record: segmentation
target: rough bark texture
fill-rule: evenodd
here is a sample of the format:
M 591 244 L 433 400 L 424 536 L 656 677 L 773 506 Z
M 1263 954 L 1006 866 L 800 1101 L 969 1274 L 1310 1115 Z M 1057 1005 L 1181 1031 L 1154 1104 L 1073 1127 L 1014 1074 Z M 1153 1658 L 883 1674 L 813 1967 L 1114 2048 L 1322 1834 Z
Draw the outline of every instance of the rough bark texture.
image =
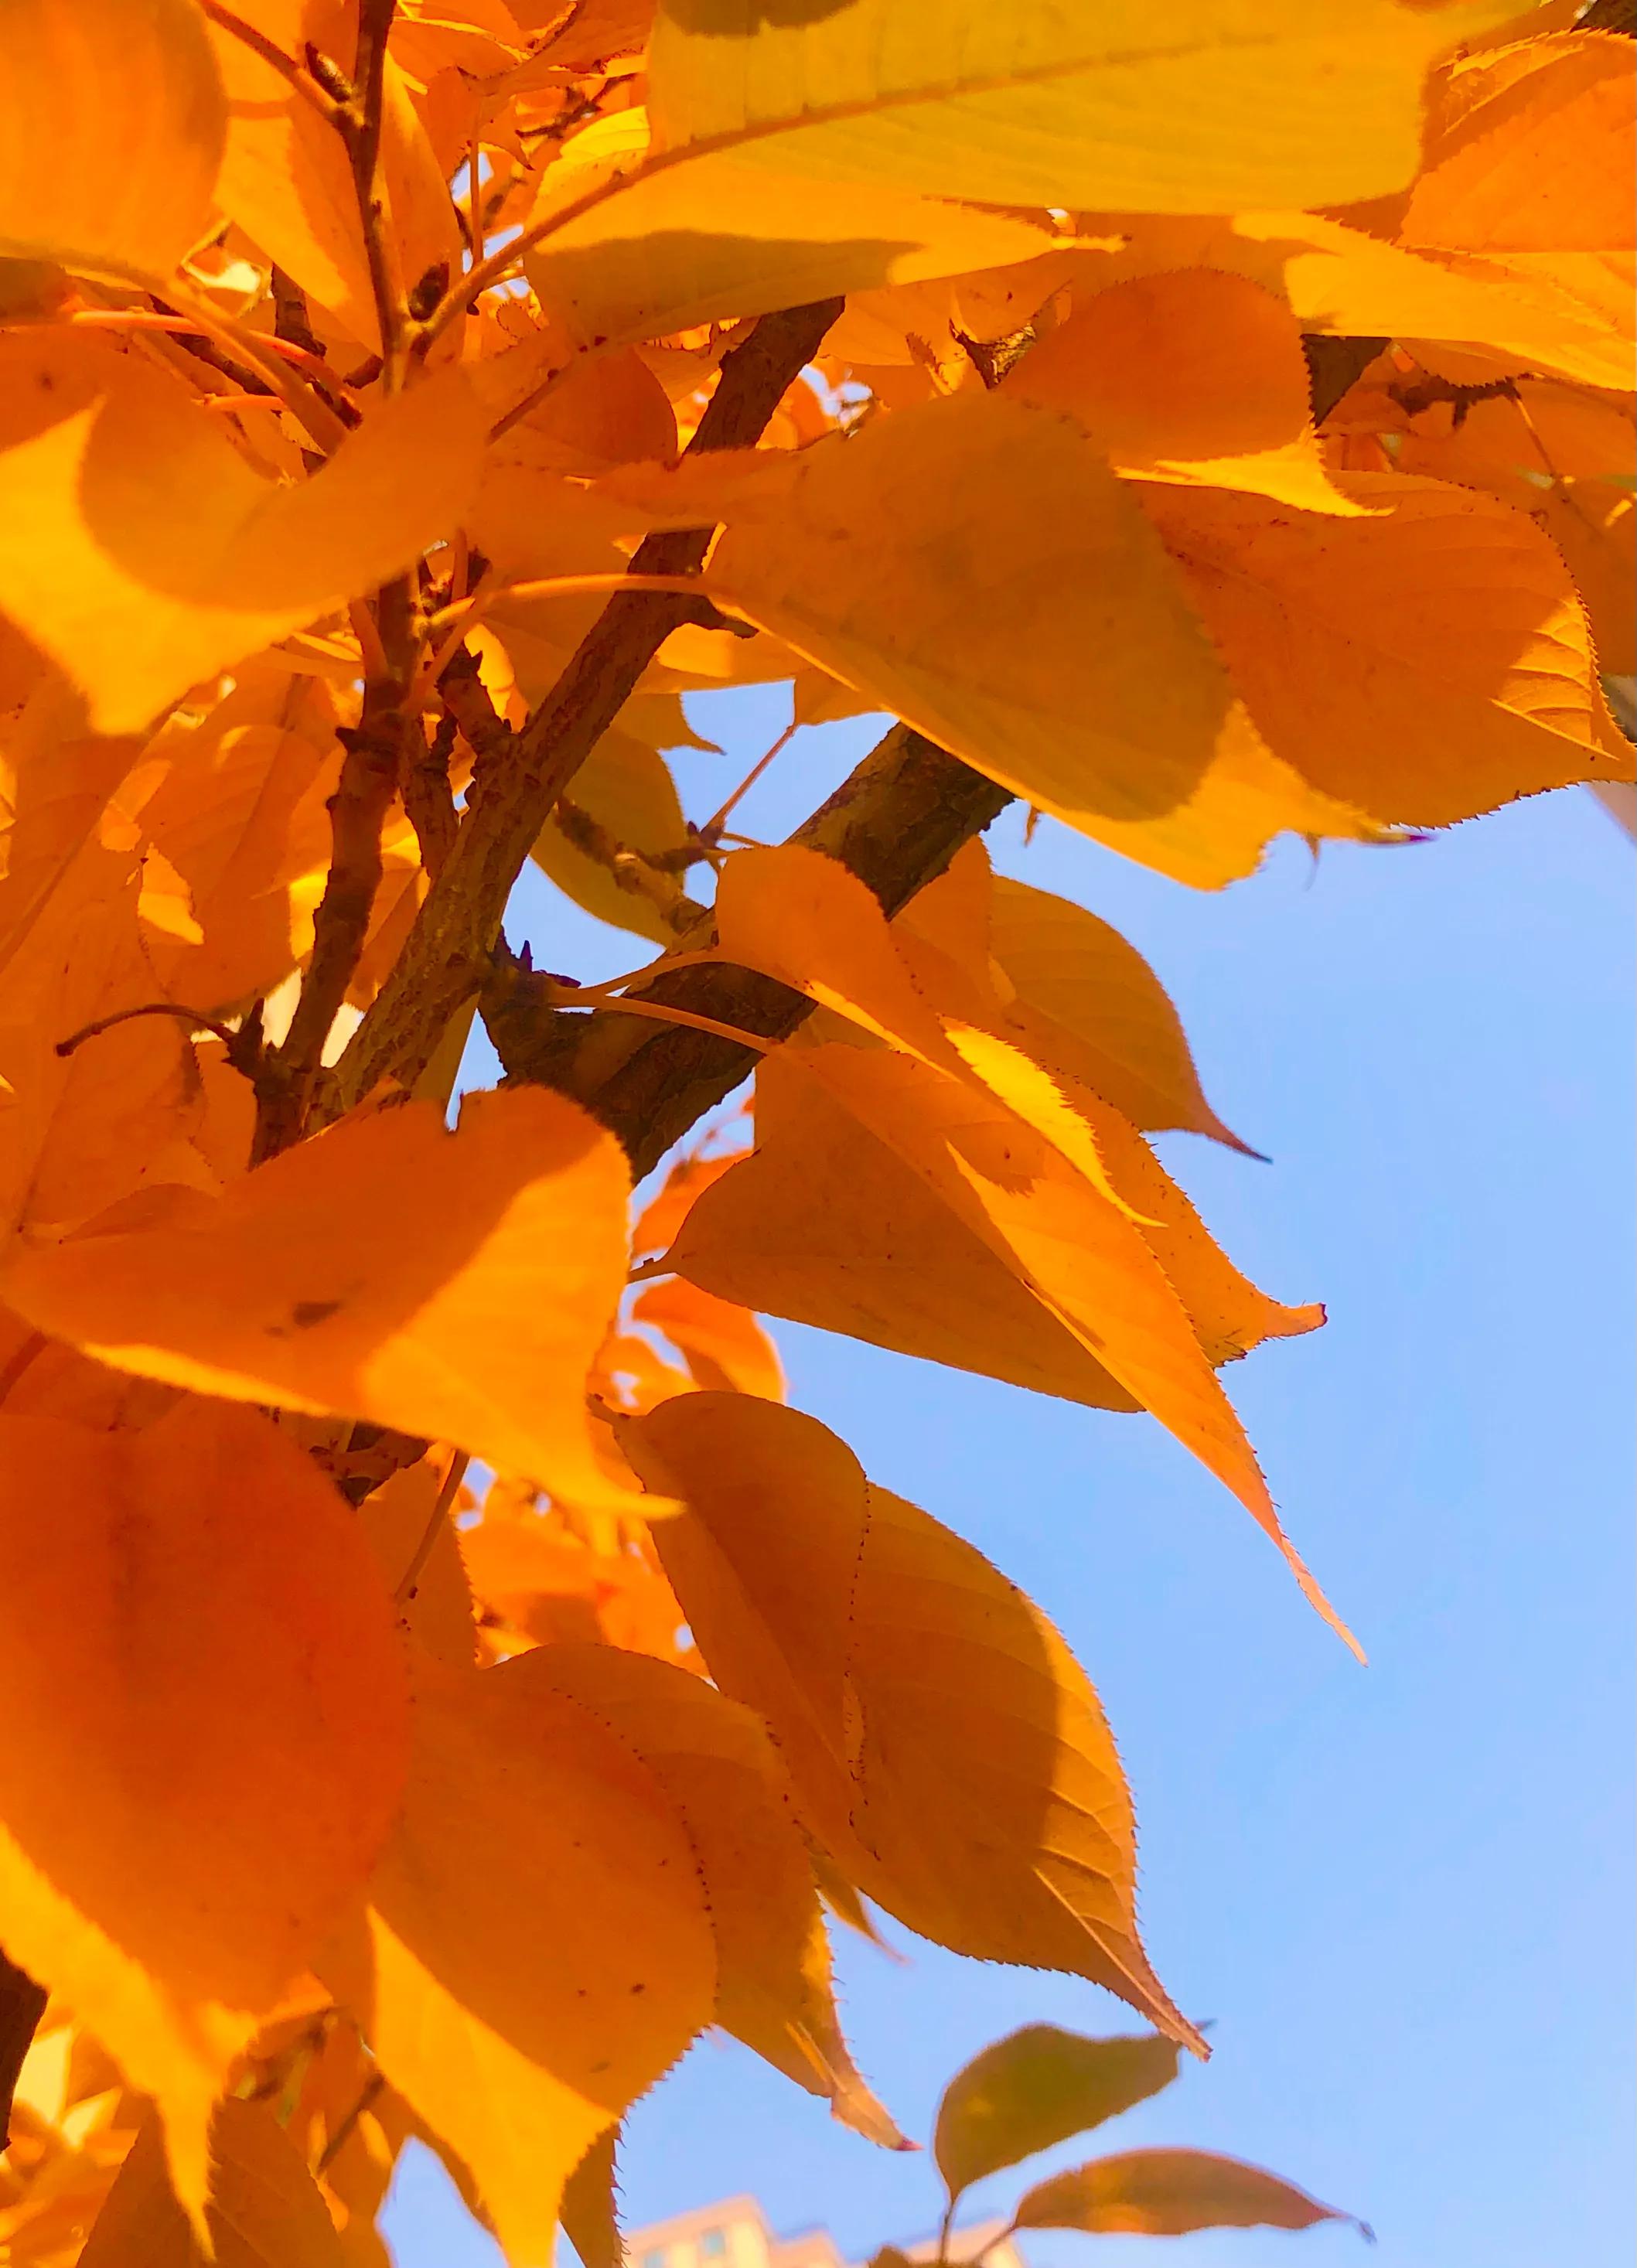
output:
M 702 1115 L 725 1098 L 754 1068 L 757 1051 L 711 1034 L 602 1010 L 587 1014 L 544 1005 L 542 984 L 523 975 L 485 1006 L 489 1031 L 510 1077 L 547 1084 L 579 1099 L 622 1140 L 638 1175 L 646 1173 Z M 1007 792 L 905 725 L 898 725 L 790 840 L 835 858 L 872 890 L 890 917 L 946 868 L 955 851 L 985 828 L 1013 799 Z M 785 1037 L 811 1012 L 808 1000 L 765 976 L 725 964 L 679 970 L 643 988 L 640 997 L 775 1039 Z M 710 941 L 707 925 L 678 943 L 694 950 Z
M 409 1086 L 424 1070 L 450 1016 L 486 981 L 511 887 L 557 800 L 610 725 L 670 631 L 698 615 L 701 602 L 685 595 L 621 593 L 611 600 L 551 690 L 524 726 L 479 755 L 465 818 L 399 959 L 337 1068 L 336 1101 L 345 1108 L 389 1072 Z M 763 317 L 743 342 L 724 358 L 719 384 L 689 448 L 691 453 L 752 445 L 842 309 L 838 299 Z M 633 573 L 687 574 L 702 563 L 711 530 L 663 532 L 648 537 L 631 559 Z

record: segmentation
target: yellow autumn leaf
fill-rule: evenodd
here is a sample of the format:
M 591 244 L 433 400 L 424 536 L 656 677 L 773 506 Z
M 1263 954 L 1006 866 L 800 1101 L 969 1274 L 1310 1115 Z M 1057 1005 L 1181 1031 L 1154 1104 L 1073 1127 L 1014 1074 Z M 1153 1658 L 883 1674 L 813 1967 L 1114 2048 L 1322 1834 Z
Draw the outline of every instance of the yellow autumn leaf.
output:
M 598 918 L 663 945 L 672 942 L 675 932 L 665 916 L 667 908 L 680 908 L 686 895 L 685 871 L 674 866 L 641 869 L 641 887 L 622 887 L 621 869 L 604 861 L 631 851 L 639 858 L 677 854 L 689 844 L 688 828 L 669 768 L 658 750 L 618 725 L 605 733 L 573 779 L 567 813 L 560 803 L 530 851 L 535 863 L 573 902 Z M 582 813 L 601 836 L 588 835 L 579 823 Z
M 1242 1151 L 1248 1147 L 1218 1117 L 1203 1093 L 1181 1020 L 1158 977 L 1136 949 L 1108 923 L 1072 902 L 1004 875 L 989 876 L 982 846 L 970 845 L 958 860 L 983 869 L 991 890 L 982 934 L 1014 993 L 1006 1014 L 1023 1026 L 1023 1047 L 1047 1043 L 1036 1019 L 1049 1020 L 1051 1059 L 1143 1130 L 1187 1128 Z M 898 921 L 917 932 L 935 918 L 940 894 L 951 888 L 953 878 L 946 875 L 913 900 Z
M 218 1198 L 181 1203 L 154 1225 L 117 1229 L 20 1257 L 5 1275 L 4 1297 L 39 1326 L 118 1366 L 207 1391 L 306 1411 L 355 1417 L 463 1447 L 502 1470 L 537 1479 L 585 1506 L 627 1506 L 630 1498 L 597 1458 L 584 1383 L 624 1285 L 629 1170 L 616 1142 L 571 1101 L 534 1086 L 470 1099 L 453 1135 L 431 1104 L 414 1103 L 352 1118 L 254 1170 Z
M 222 210 L 363 349 L 379 350 L 379 328 L 355 183 L 341 136 L 247 40 L 217 18 L 210 27 L 227 99 L 226 136 L 216 197 Z M 463 243 L 444 177 L 396 61 L 387 56 L 382 90 L 380 166 L 393 262 L 406 291 L 439 264 L 457 273 Z M 350 70 L 356 36 L 351 11 L 338 0 L 237 0 L 232 13 L 284 55 L 299 58 L 309 43 Z
M 1213 1368 L 1263 1339 L 1314 1329 L 1323 1310 L 1281 1308 L 1250 1286 L 1217 1249 L 1140 1138 L 1112 1113 L 1093 1122 L 1130 1209 L 1109 1203 L 1050 1141 L 991 1098 L 886 1050 L 830 1044 L 785 1050 L 758 1072 L 758 1151 L 698 1200 L 670 1257 L 680 1271 L 727 1299 L 1092 1403 L 1147 1409 L 1238 1497 L 1284 1555 L 1306 1596 L 1351 1646 L 1353 1642 L 1284 1534 L 1252 1449 Z M 1178 1276 L 1199 1307 L 1198 1322 L 1178 1288 Z M 876 1146 L 851 1138 L 851 1118 Z
M 487 1670 L 458 1671 L 417 1653 L 409 1785 L 398 1826 L 372 1880 L 368 1944 L 340 1940 L 320 1964 L 326 1979 L 355 2011 L 386 2077 L 468 2168 L 513 2268 L 549 2268 L 563 2186 L 586 2150 L 668 2066 L 712 2015 L 717 1975 L 709 1911 L 685 1827 L 656 1778 L 593 1709 L 558 1690 L 543 1649 Z
M 1309 377 L 1294 316 L 1275 294 L 1248 279 L 1203 268 L 1133 279 L 1080 298 L 1072 316 L 1034 344 L 1001 383 L 1008 397 L 1073 416 L 1105 449 L 1117 471 L 1139 477 L 1250 491 L 1318 512 L 1355 515 L 1362 507 L 1331 483 L 1319 454 L 1309 411 Z
M 829 2099 L 837 2118 L 889 2148 L 909 2146 L 852 2065 L 834 2006 L 828 1944 L 813 1876 L 778 1756 L 759 1719 L 700 1679 L 649 1657 L 603 1645 L 541 1647 L 530 1659 L 532 1676 L 583 1705 L 639 1756 L 677 1810 L 695 1852 L 717 1949 L 716 2021 L 806 2090 Z
M 1249 721 L 1132 490 L 1072 419 L 995 395 L 965 394 L 896 413 L 753 476 L 727 467 L 719 503 L 726 522 L 705 577 L 729 605 L 1019 795 L 1091 836 L 1184 879 L 1213 884 L 1251 871 L 1269 838 L 1286 828 L 1307 834 L 1370 834 L 1370 823 L 1316 792 L 1265 747 Z
M 787 1050 L 763 1063 L 756 1078 L 757 1149 L 699 1196 L 671 1245 L 668 1262 L 689 1281 L 726 1301 L 1095 1406 L 1130 1412 L 1141 1407 L 990 1243 L 956 1218 L 918 1174 L 804 1072 L 798 1052 Z
M 235 722 L 242 686 L 220 704 L 204 727 L 190 725 L 168 750 L 162 733 L 148 752 L 160 776 L 151 795 L 115 798 L 177 877 L 179 917 L 166 928 L 155 922 L 149 888 L 144 888 L 146 947 L 160 985 L 170 995 L 208 1012 L 271 992 L 291 972 L 310 939 L 311 910 L 321 889 L 332 848 L 328 799 L 335 792 L 342 756 L 328 703 L 295 730 L 284 724 Z M 287 713 L 299 708 L 297 694 L 286 686 L 284 697 L 245 706 Z
M 142 862 L 133 852 L 111 850 L 94 838 L 84 841 L 41 906 L 26 873 L 16 885 L 38 910 L 9 961 L 0 995 L 0 1248 L 21 1227 L 41 1235 L 61 1233 L 144 1186 L 174 1179 L 175 1145 L 195 1133 L 203 1113 L 200 1079 L 182 1022 L 159 1015 L 120 1022 L 65 1058 L 58 1047 L 95 1020 L 151 1002 L 163 991 L 144 948 L 138 917 Z M 14 885 L 10 875 L 0 885 L 0 924 Z
M 169 2188 L 159 2121 L 150 2118 L 125 2160 L 80 2254 L 77 2268 L 204 2268 L 212 2261 L 217 2268 L 346 2268 L 343 2249 L 319 2189 L 270 2104 L 228 2098 L 217 2104 L 210 2131 L 210 2186 L 203 2214 L 210 2248 L 206 2253 Z
M 1029 259 L 1050 245 L 1043 226 L 1027 219 L 916 195 L 903 189 L 832 181 L 818 197 L 811 180 L 741 162 L 733 155 L 705 155 L 633 183 L 553 232 L 526 256 L 525 269 L 543 308 L 578 345 L 597 347 L 838 296 Z M 555 167 L 547 173 L 529 225 L 538 226 L 586 184 L 578 169 L 563 180 Z M 626 147 L 618 160 L 624 168 L 640 165 L 643 151 Z M 617 114 L 624 138 L 631 114 Z
M 94 735 L 85 728 L 83 703 L 55 671 L 48 669 L 10 723 L 0 748 L 0 975 L 66 876 L 111 796 L 138 755 L 136 741 Z
M 454 525 L 476 485 L 484 434 L 460 373 L 442 372 L 377 408 L 315 477 L 285 488 L 264 481 L 172 379 L 85 335 L 59 330 L 0 340 L 0 608 L 85 694 L 93 727 L 107 733 L 139 730 L 190 686 L 402 570 Z
M 1108 1180 L 1095 1139 L 1054 1078 L 994 1028 L 1002 1008 L 985 981 L 974 983 L 962 968 L 944 963 L 925 984 L 901 949 L 911 940 L 894 937 L 872 892 L 836 860 L 794 845 L 743 851 L 730 858 L 719 876 L 715 913 L 718 944 L 726 957 L 773 976 L 896 1048 L 1000 1101 L 1048 1140 L 1117 1206 L 1123 1204 Z
M 1612 33 L 1569 31 L 1549 35 L 1467 60 L 1449 71 L 1430 111 L 1426 153 L 1397 231 L 1400 241 L 1413 247 L 1486 256 L 1631 251 L 1637 244 L 1631 200 L 1623 194 L 1637 158 L 1637 99 L 1629 41 Z
M 1577 782 L 1630 779 L 1632 748 L 1607 713 L 1583 609 L 1558 551 L 1526 515 L 1471 490 L 1391 474 L 1336 476 L 1374 514 L 1347 521 L 1294 511 L 1253 497 L 1148 486 L 1143 505 L 1187 578 L 1198 607 L 1264 740 L 1323 792 L 1348 799 L 1382 821 L 1436 826 L 1474 816 L 1516 797 Z
M 1589 297 L 1578 272 L 1572 287 L 1560 256 L 1518 255 L 1504 262 L 1460 254 L 1449 259 L 1379 238 L 1344 221 L 1293 210 L 1240 212 L 1226 219 L 1131 219 L 1123 252 L 1091 257 L 1110 282 L 1182 267 L 1213 265 L 1262 283 L 1282 296 L 1302 328 L 1341 335 L 1434 340 L 1498 350 L 1525 366 L 1598 386 L 1629 391 L 1632 363 L 1630 293 L 1611 295 L 1606 270 L 1599 291 Z M 1099 236 L 1117 226 L 1117 216 L 1088 215 L 1083 225 Z
M 421 1646 L 440 1660 L 463 1668 L 473 1666 L 476 1650 L 473 1602 L 449 1505 L 440 1513 L 447 1462 L 433 1457 L 399 1469 L 358 1506 L 358 1517 L 403 1625 Z M 406 1577 L 419 1566 L 408 1595 L 397 1597 Z
M 1397 387 L 1360 386 L 1350 394 L 1329 430 L 1341 436 L 1364 431 L 1389 436 L 1394 470 L 1486 490 L 1537 521 L 1560 551 L 1585 607 L 1600 668 L 1611 675 L 1637 674 L 1637 510 L 1631 482 L 1637 468 L 1637 437 L 1631 402 L 1545 378 L 1519 378 L 1509 394 L 1458 403 L 1438 400 L 1416 407 L 1418 373 Z
M 681 1352 L 695 1383 L 704 1388 L 733 1388 L 774 1400 L 784 1399 L 785 1380 L 776 1347 L 754 1315 L 742 1307 L 719 1299 L 684 1279 L 674 1278 L 645 1285 L 631 1307 L 631 1321 L 660 1332 Z
M 808 1825 L 852 1883 L 911 1927 L 961 1953 L 1080 1974 L 1121 1995 L 1173 2037 L 1200 2044 L 1150 1970 L 1136 1933 L 1132 1810 L 1112 1740 L 1091 1686 L 1043 1616 L 970 1546 L 917 1508 L 869 1484 L 846 1447 L 810 1418 L 744 1395 L 683 1395 L 620 1427 L 632 1460 L 654 1485 L 684 1498 L 685 1510 L 658 1530 L 666 1566 L 717 1685 L 768 1719 Z
M 763 12 L 741 0 L 664 0 L 650 50 L 649 98 L 660 146 L 723 148 L 826 181 L 863 180 L 992 204 L 1198 212 L 1283 202 L 1316 205 L 1385 193 L 1407 184 L 1418 158 L 1423 76 L 1435 55 L 1515 10 L 1515 0 L 1432 11 L 1369 0 L 1319 15 L 1295 0 L 1183 0 L 1159 25 L 1142 0 L 1112 0 L 1089 12 L 1027 0 L 997 9 L 977 0 L 846 0 L 825 9 Z
M 407 1734 L 403 1683 L 384 1584 L 347 1506 L 295 1446 L 256 1413 L 189 1399 L 139 1432 L 105 1433 L 48 1418 L 0 1418 L 0 1593 L 6 1625 L 0 1673 L 0 1940 L 27 1971 L 59 1991 L 164 2113 L 172 2176 L 196 2224 L 206 2193 L 206 2125 L 228 2069 L 365 1881 L 402 1790 Z
M 163 280 L 207 228 L 226 125 L 225 96 L 197 0 L 7 0 L 4 21 L 4 70 L 0 77 L 0 255 L 50 260 L 90 273 L 146 281 Z

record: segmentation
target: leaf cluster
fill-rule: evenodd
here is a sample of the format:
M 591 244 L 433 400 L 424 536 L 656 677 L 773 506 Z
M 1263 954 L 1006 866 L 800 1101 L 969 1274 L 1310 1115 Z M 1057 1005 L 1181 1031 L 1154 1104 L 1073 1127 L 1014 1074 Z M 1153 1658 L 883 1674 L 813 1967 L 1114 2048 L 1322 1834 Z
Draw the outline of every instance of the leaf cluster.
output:
M 1014 799 L 1186 885 L 1227 886 L 1283 836 L 1387 844 L 1554 787 L 1632 778 L 1600 678 L 1632 666 L 1630 45 L 1560 4 L 1176 0 L 1157 45 L 1151 5 L 859 0 L 763 10 L 701 0 L 9 0 L 0 136 L 0 2080 L 17 2091 L 0 2242 L 20 2268 L 218 2259 L 380 2268 L 376 2213 L 405 2140 L 427 2141 L 518 2268 L 548 2260 L 560 2221 L 595 2245 L 622 2117 L 711 2024 L 888 2147 L 903 2139 L 852 2061 L 831 1994 L 828 1930 L 886 1914 L 955 1951 L 1083 1977 L 1201 2051 L 1139 1939 L 1132 1800 L 1095 1688 L 1040 1608 L 936 1517 L 872 1483 L 839 1438 L 785 1403 L 770 1314 L 1168 1427 L 1263 1528 L 1316 1609 L 1349 1637 L 1287 1534 L 1220 1373 L 1324 1319 L 1253 1285 L 1219 1248 L 1148 1139 L 1175 1130 L 1246 1149 L 1213 1109 L 1161 977 L 1098 914 L 993 870 L 981 835 Z M 881 743 L 783 844 L 743 833 L 743 797 L 815 724 L 881 712 Z M 1017 2105 L 958 2082 L 943 2142 L 954 2197 L 1007 2132 L 1086 2113 L 1094 2080 L 1036 2042 Z M 649 957 L 601 985 L 536 969 L 507 904 L 526 862 Z M 787 684 L 793 722 L 752 772 L 687 809 L 668 757 L 712 754 L 685 697 Z M 1035 2212 L 1178 2213 L 1186 2172 L 1111 2161 Z M 506 1076 L 448 1109 L 476 1016 Z M 710 1113 L 755 1072 L 753 1133 Z

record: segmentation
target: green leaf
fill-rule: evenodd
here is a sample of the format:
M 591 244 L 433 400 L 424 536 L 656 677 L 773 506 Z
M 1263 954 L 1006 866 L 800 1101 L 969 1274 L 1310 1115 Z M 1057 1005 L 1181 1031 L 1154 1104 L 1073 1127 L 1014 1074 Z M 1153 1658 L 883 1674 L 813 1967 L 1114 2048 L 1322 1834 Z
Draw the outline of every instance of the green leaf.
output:
M 1350 2221 L 1371 2242 L 1373 2232 L 1353 2216 L 1325 2205 L 1265 2169 L 1214 2154 L 1186 2149 L 1147 2149 L 1107 2157 L 1052 2176 L 1028 2192 L 1016 2208 L 1014 2226 L 1021 2228 L 1066 2228 L 1092 2233 L 1176 2235 L 1209 2228 L 1275 2228 L 1298 2231 L 1328 2220 Z
M 1099 2124 L 1161 2090 L 1176 2077 L 1179 2049 L 1156 2034 L 1089 2039 L 1046 2023 L 1026 2027 L 986 2048 L 951 2080 L 940 2106 L 933 2143 L 934 2156 L 952 2200 L 977 2180 Z

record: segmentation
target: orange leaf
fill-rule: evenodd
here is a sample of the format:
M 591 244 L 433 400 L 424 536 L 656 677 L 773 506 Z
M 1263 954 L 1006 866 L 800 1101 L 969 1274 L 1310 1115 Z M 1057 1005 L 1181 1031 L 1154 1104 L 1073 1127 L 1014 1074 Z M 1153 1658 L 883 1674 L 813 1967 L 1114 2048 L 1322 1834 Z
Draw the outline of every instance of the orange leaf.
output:
M 679 1270 L 724 1297 L 1085 1401 L 1147 1408 L 1231 1489 L 1282 1552 L 1311 1604 L 1353 1644 L 1284 1533 L 1250 1444 L 1211 1367 L 1264 1337 L 1313 1329 L 1323 1311 L 1280 1309 L 1246 1284 L 1210 1242 L 1187 1204 L 1133 1132 L 1083 1094 L 1088 1140 L 1121 1153 L 1114 1184 L 1136 1202 L 1122 1211 L 1095 1189 L 1052 1144 L 992 1099 L 888 1050 L 831 1045 L 785 1049 L 759 1071 L 758 1095 L 772 1103 L 755 1158 L 700 1200 L 672 1256 Z M 1167 1270 L 1181 1260 L 1197 1275 L 1200 1330 Z M 837 1105 L 881 1146 L 860 1150 L 833 1111 Z M 910 1173 L 881 1169 L 882 1152 Z
M 1320 512 L 1354 516 L 1362 507 L 1331 483 L 1317 450 L 1309 412 L 1309 378 L 1295 318 L 1274 293 L 1247 279 L 1202 268 L 1131 280 L 1082 298 L 1067 321 L 1036 342 L 1002 383 L 1007 396 L 1073 416 L 1107 451 L 1117 471 L 1139 477 L 1250 491 Z
M 682 1279 L 674 1278 L 645 1287 L 632 1306 L 632 1319 L 662 1333 L 682 1353 L 690 1374 L 701 1388 L 737 1389 L 774 1400 L 785 1398 L 785 1376 L 776 1347 L 756 1317 L 742 1307 L 722 1300 Z
M 178 2192 L 196 2219 L 206 2192 L 206 2124 L 227 2070 L 369 1873 L 402 1789 L 406 1735 L 403 1689 L 384 1585 L 349 1509 L 302 1454 L 263 1417 L 189 1400 L 140 1433 L 100 1434 L 48 1418 L 0 1418 L 0 1595 L 7 1624 L 0 1657 L 0 1905 L 5 1946 L 27 1970 L 62 1992 L 137 2085 L 159 2101 Z
M 655 1530 L 656 1541 L 716 1684 L 765 1717 L 789 1771 L 805 1821 L 856 1886 L 910 1926 L 960 1953 L 1081 1974 L 1122 1996 L 1172 2036 L 1199 2045 L 1150 1970 L 1135 1930 L 1133 1823 L 1125 1778 L 1095 1694 L 1043 1616 L 971 1548 L 916 1507 L 870 1485 L 844 1445 L 809 1418 L 745 1395 L 682 1395 L 620 1428 L 633 1461 L 654 1484 L 684 1498 L 686 1509 Z
M 51 259 L 89 272 L 146 279 L 163 278 L 207 228 L 225 127 L 224 94 L 200 11 L 192 0 L 151 0 L 135 10 L 127 0 L 77 0 L 67 9 L 54 0 L 8 0 L 5 19 L 5 70 L 0 80 L 0 255 Z
M 82 334 L 57 330 L 0 338 L 0 607 L 85 695 L 93 727 L 107 733 L 139 730 L 191 686 L 409 566 L 427 545 L 451 531 L 475 487 L 484 433 L 460 372 L 443 372 L 378 407 L 315 477 L 285 488 L 263 480 L 173 379 Z
M 215 22 L 210 32 L 228 97 L 227 137 L 217 192 L 219 207 L 363 348 L 379 349 L 380 338 L 356 190 L 342 137 L 330 124 L 243 40 Z M 386 217 L 395 266 L 407 290 L 439 262 L 458 271 L 462 241 L 442 171 L 409 99 L 402 72 L 389 56 L 383 90 L 380 157 Z M 356 36 L 351 11 L 336 0 L 237 0 L 233 11 L 289 56 L 300 57 L 308 41 L 350 71 Z
M 508 2256 L 521 2268 L 547 2268 L 564 2182 L 590 2146 L 675 2060 L 712 2014 L 716 1974 L 709 1915 L 686 1830 L 657 1780 L 593 1710 L 558 1690 L 544 1650 L 486 1670 L 456 1671 L 425 1656 L 415 1657 L 415 1735 L 409 1788 L 398 1828 L 374 1876 L 368 1948 L 350 1940 L 324 1958 L 323 1974 L 354 2010 L 387 2079 L 469 2168 Z
M 535 1478 L 586 1505 L 628 1505 L 630 1492 L 598 1462 L 584 1384 L 624 1284 L 628 1168 L 615 1140 L 569 1100 L 531 1086 L 470 1099 L 453 1136 L 429 1103 L 357 1116 L 250 1173 L 218 1199 L 180 1204 L 156 1226 L 110 1231 L 19 1259 L 5 1278 L 4 1298 L 41 1328 L 124 1368 L 209 1391 L 306 1411 L 356 1417 L 463 1447 L 503 1470 Z
M 1352 2220 L 1261 2169 L 1209 2153 L 1185 2149 L 1147 2149 L 1110 2156 L 1051 2177 L 1029 2191 L 1015 2208 L 1017 2228 L 1069 2228 L 1095 2233 L 1171 2235 L 1216 2227 L 1304 2229 L 1326 2220 Z
M 1199 608 L 1266 743 L 1324 793 L 1347 799 L 1382 821 L 1434 826 L 1471 817 L 1519 796 L 1582 781 L 1630 779 L 1633 751 L 1606 711 L 1583 611 L 1558 552 L 1530 519 L 1481 493 L 1393 475 L 1338 475 L 1361 501 L 1388 507 L 1377 516 L 1341 522 L 1243 496 L 1147 486 L 1143 504 L 1187 575 Z
M 759 1719 L 704 1683 L 650 1659 L 605 1646 L 553 1646 L 530 1656 L 536 1677 L 587 1708 L 637 1753 L 661 1786 L 685 1824 L 704 1886 L 719 1958 L 715 2020 L 800 2086 L 830 2101 L 837 2117 L 887 2147 L 909 2147 L 852 2065 L 833 2002 L 829 1950 L 812 1871 L 794 1815 L 782 1764 Z
M 210 2243 L 207 2255 L 170 2191 L 159 2125 L 151 2119 L 138 2136 L 79 2255 L 77 2268 L 204 2268 L 212 2260 L 218 2268 L 344 2268 L 343 2249 L 308 2169 L 269 2105 L 227 2098 L 216 2106 L 210 2133 L 210 2190 L 203 2216 Z

